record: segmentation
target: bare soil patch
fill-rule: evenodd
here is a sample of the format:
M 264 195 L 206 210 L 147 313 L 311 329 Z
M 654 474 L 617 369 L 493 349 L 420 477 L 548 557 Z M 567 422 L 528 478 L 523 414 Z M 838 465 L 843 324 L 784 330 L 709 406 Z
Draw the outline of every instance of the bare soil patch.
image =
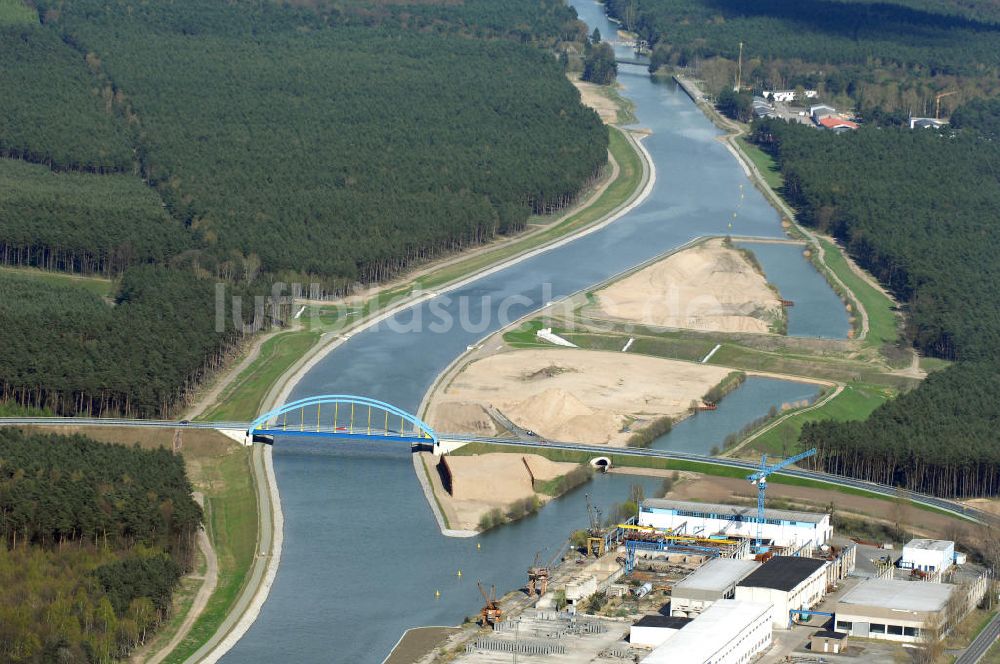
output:
M 484 419 L 493 408 L 518 426 L 550 439 L 602 444 L 623 445 L 633 431 L 658 418 L 666 416 L 679 418 L 687 414 L 693 402 L 700 401 L 706 392 L 725 378 L 730 370 L 714 366 L 611 352 L 553 348 L 509 351 L 477 359 L 462 369 L 446 387 L 437 391 L 427 407 L 428 422 L 436 431 L 446 433 L 481 433 L 489 428 Z
M 691 329 L 704 331 L 768 333 L 772 324 L 784 317 L 781 301 L 762 275 L 741 252 L 725 245 L 723 239 L 713 239 L 681 251 L 624 278 L 597 292 L 598 309 L 607 317 L 658 327 Z
M 530 454 L 492 453 L 472 456 L 447 456 L 446 461 L 451 473 L 452 494 L 446 493 L 436 477 L 432 484 L 452 529 L 476 530 L 481 516 L 495 508 L 503 510 L 517 501 L 536 497 L 540 503 L 550 498 L 535 492 L 533 481 L 546 481 L 562 476 L 575 468 L 577 464 L 552 461 L 542 456 Z M 425 458 L 431 473 L 437 474 L 436 464 L 440 461 L 428 454 Z

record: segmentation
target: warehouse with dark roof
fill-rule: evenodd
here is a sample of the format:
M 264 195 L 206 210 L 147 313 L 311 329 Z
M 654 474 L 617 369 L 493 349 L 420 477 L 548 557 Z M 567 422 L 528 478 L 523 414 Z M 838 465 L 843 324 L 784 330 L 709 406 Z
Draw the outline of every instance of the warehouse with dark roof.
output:
M 828 561 L 802 557 L 788 556 L 774 556 L 738 584 L 735 596 L 737 600 L 768 603 L 773 604 L 773 623 L 775 628 L 787 629 L 791 622 L 789 611 L 795 609 L 810 609 L 822 599 L 826 590 L 826 569 Z

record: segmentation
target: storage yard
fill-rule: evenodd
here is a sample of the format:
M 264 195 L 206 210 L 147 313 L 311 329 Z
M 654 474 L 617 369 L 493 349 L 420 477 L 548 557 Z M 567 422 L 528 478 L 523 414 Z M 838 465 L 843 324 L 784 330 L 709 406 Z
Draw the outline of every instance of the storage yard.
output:
M 838 537 L 824 513 L 766 509 L 761 523 L 757 509 L 731 505 L 647 499 L 640 502 L 637 513 L 622 523 L 601 526 L 600 515 L 591 513 L 591 528 L 574 536 L 574 545 L 551 561 L 537 560 L 527 571 L 525 588 L 497 600 L 485 589 L 478 624 L 470 624 L 434 652 L 412 661 L 426 664 L 449 661 L 483 664 L 517 661 L 523 664 L 604 662 L 725 664 L 750 661 L 869 662 L 891 661 L 900 645 L 941 641 L 984 597 L 992 581 L 948 541 L 917 539 L 898 551 Z

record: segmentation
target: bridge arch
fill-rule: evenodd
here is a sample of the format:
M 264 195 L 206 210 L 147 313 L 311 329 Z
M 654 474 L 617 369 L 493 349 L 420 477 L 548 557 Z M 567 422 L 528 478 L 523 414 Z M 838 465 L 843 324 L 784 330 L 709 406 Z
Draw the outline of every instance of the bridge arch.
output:
M 438 444 L 438 436 L 431 427 L 414 415 L 392 405 L 372 398 L 350 395 L 319 395 L 292 401 L 259 416 L 251 423 L 247 431 L 247 437 L 252 440 L 253 436 L 283 434 L 320 436 L 350 439 L 371 439 Z

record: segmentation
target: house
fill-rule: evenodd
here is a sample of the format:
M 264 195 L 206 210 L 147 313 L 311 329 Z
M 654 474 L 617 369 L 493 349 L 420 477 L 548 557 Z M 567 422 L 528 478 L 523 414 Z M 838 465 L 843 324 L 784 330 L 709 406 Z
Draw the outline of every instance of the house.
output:
M 817 124 L 821 127 L 835 131 L 840 130 L 856 130 L 860 126 L 856 123 L 836 116 L 826 116 L 818 120 Z

